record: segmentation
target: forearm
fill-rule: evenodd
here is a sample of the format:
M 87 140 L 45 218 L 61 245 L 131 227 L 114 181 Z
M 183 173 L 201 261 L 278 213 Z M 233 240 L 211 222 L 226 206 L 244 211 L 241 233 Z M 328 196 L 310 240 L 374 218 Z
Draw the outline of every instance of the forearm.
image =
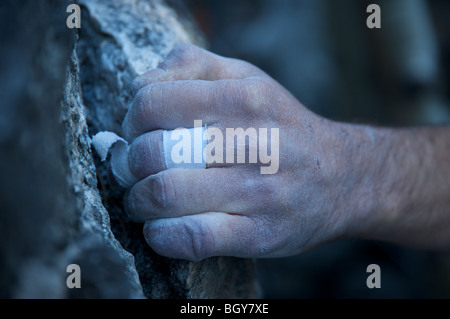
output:
M 357 144 L 350 147 L 349 165 L 351 173 L 349 182 L 356 187 L 351 196 L 356 205 L 352 213 L 355 218 L 352 229 L 355 236 L 392 242 L 420 248 L 442 250 L 450 250 L 450 127 L 439 127 L 400 129 L 376 128 L 349 125 L 344 130 L 354 130 Z

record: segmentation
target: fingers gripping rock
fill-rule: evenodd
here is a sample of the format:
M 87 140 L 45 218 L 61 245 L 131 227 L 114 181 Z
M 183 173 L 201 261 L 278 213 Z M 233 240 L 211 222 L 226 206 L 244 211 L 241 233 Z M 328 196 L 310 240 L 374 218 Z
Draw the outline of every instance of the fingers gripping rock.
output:
M 163 144 L 165 169 L 177 168 L 194 169 L 202 169 L 206 168 L 206 163 L 203 157 L 203 151 L 207 143 L 203 138 L 203 134 L 207 127 L 198 126 L 190 129 L 167 131 L 163 131 Z M 130 147 L 127 141 L 113 132 L 103 131 L 96 134 L 92 139 L 92 143 L 102 161 L 105 161 L 109 153 L 111 153 L 111 169 L 114 176 L 121 186 L 128 188 L 140 181 L 133 174 L 129 167 L 128 160 L 128 154 Z M 193 160 L 189 159 L 180 159 L 178 154 L 173 154 L 177 147 L 182 149 L 184 154 L 187 150 L 189 154 L 192 154 Z M 179 140 L 180 131 L 189 137 Z

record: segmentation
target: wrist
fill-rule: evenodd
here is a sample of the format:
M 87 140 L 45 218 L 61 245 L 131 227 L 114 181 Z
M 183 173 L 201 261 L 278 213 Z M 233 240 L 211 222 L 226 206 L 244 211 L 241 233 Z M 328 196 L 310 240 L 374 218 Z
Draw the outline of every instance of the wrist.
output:
M 366 125 L 335 123 L 335 136 L 334 143 L 335 147 L 337 176 L 340 181 L 338 199 L 336 203 L 336 208 L 344 218 L 344 236 L 376 239 L 380 234 L 388 230 L 390 224 L 395 224 L 402 204 L 400 191 L 402 187 L 397 187 L 399 177 L 394 164 L 396 159 L 393 153 L 395 139 L 392 138 L 392 129 L 378 128 Z

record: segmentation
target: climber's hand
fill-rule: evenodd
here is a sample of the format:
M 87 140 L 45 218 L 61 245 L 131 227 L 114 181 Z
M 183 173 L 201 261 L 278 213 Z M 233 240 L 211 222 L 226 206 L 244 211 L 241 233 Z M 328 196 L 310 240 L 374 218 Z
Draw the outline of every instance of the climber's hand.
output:
M 193 45 L 182 45 L 174 49 L 160 66 L 135 79 L 134 87 L 138 93 L 123 123 L 124 136 L 132 143 L 129 155 L 129 165 L 132 172 L 140 181 L 133 186 L 126 197 L 126 209 L 132 220 L 145 222 L 144 235 L 149 245 L 161 255 L 192 260 L 221 255 L 244 257 L 271 257 L 292 255 L 324 242 L 345 235 L 350 227 L 351 213 L 347 208 L 353 187 L 351 165 L 347 160 L 346 127 L 315 115 L 300 104 L 287 90 L 258 68 L 244 61 L 220 57 Z M 194 120 L 202 120 L 203 124 L 220 129 L 226 139 L 226 128 L 254 128 L 259 135 L 259 128 L 267 128 L 272 150 L 279 147 L 279 158 L 272 157 L 272 171 L 263 175 L 261 168 L 270 164 L 250 163 L 247 155 L 246 164 L 220 163 L 209 164 L 206 169 L 165 169 L 161 130 L 193 127 Z M 272 127 L 279 129 L 279 141 L 270 135 Z

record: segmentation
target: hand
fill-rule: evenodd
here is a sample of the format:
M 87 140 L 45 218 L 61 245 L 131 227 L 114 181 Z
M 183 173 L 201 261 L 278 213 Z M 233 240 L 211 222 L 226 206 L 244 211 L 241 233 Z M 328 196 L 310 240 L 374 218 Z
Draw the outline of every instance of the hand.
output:
M 352 225 L 352 212 L 347 207 L 354 196 L 355 182 L 352 166 L 348 159 L 348 127 L 328 120 L 314 114 L 301 105 L 287 90 L 258 68 L 244 61 L 221 57 L 191 45 L 183 45 L 175 48 L 160 66 L 138 77 L 133 84 L 138 93 L 123 123 L 124 135 L 131 145 L 128 159 L 130 170 L 140 181 L 131 188 L 126 197 L 126 211 L 133 220 L 144 223 L 144 235 L 149 245 L 159 254 L 171 257 L 194 260 L 220 255 L 244 257 L 276 257 L 296 254 L 317 245 L 347 235 Z M 220 129 L 225 134 L 226 128 L 279 128 L 279 168 L 275 174 L 261 174 L 260 164 L 211 163 L 206 169 L 165 169 L 161 130 L 172 130 L 179 127 L 193 128 L 194 120 L 202 120 L 203 124 Z

